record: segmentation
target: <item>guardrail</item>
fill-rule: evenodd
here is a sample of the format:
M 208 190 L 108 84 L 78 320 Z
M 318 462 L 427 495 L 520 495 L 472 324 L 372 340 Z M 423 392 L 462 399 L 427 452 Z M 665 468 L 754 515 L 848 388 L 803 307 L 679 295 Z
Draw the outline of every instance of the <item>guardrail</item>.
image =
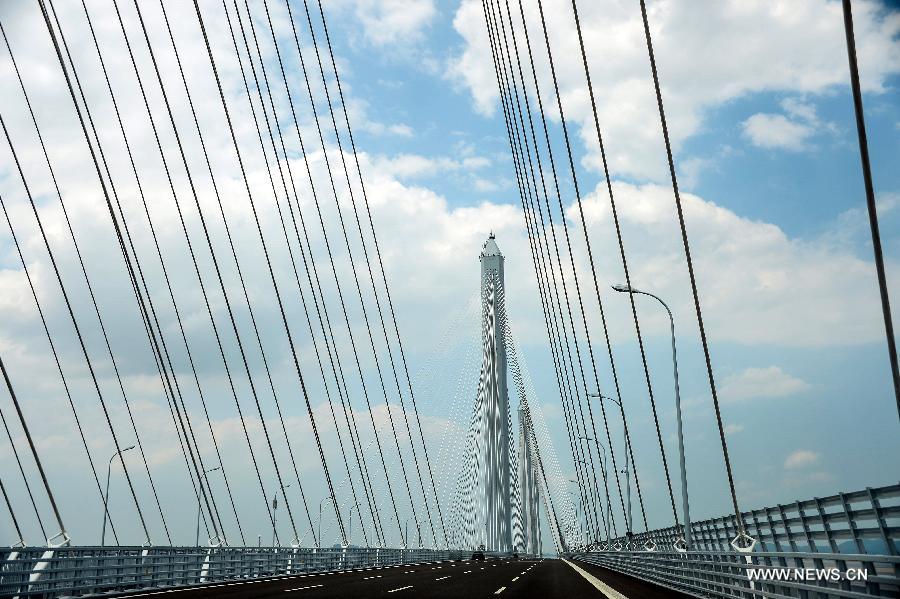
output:
M 747 534 L 757 541 L 756 547 L 759 551 L 778 552 L 819 552 L 900 555 L 900 484 L 892 485 L 783 504 L 742 513 Z M 731 542 L 738 534 L 736 519 L 733 515 L 691 523 L 692 549 L 711 551 L 732 551 Z M 680 527 L 668 527 L 632 535 L 630 540 L 632 547 L 625 547 L 629 539 L 620 537 L 609 542 L 609 549 L 618 544 L 624 549 L 642 548 L 649 542 L 661 548 L 670 547 L 683 535 Z
M 304 548 L 186 547 L 64 547 L 60 548 L 0 548 L 0 597 L 39 597 L 50 598 L 130 591 L 141 589 L 181 587 L 220 581 L 273 577 L 310 572 L 337 571 L 359 568 L 441 561 L 461 558 L 465 552 L 421 549 L 335 548 L 311 549 Z
M 731 545 L 739 530 L 734 515 L 691 523 L 692 543 L 689 552 L 678 551 L 682 531 L 680 527 L 663 528 L 595 544 L 587 550 L 574 550 L 571 557 L 702 598 L 737 597 L 837 597 L 856 598 L 877 596 L 900 597 L 900 483 L 749 511 L 742 514 L 748 536 L 755 541 L 750 552 L 735 551 Z
M 573 554 L 572 559 L 593 564 L 699 598 L 827 598 L 900 597 L 900 556 L 852 554 L 780 552 L 686 552 L 657 551 L 616 551 Z

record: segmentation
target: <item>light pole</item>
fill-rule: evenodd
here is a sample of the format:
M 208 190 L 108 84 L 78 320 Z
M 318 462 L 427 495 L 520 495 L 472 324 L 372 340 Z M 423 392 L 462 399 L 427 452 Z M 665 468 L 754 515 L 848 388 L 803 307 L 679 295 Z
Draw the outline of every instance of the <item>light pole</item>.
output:
M 601 465 L 602 478 L 604 479 L 605 492 L 607 496 L 607 500 L 609 498 L 608 491 L 607 472 L 606 465 L 606 452 L 605 447 L 596 440 L 596 438 L 584 436 L 580 436 L 579 439 L 589 441 L 594 441 L 597 448 L 598 457 L 599 459 L 601 449 L 603 450 Z M 604 524 L 606 531 L 607 541 L 609 538 L 610 533 L 609 528 L 609 523 L 604 520 Z M 601 516 L 603 512 L 602 501 L 602 496 L 601 499 Z M 595 538 L 595 542 L 599 543 L 599 540 Z
M 349 526 L 347 542 L 349 546 L 352 542 L 352 512 L 355 506 L 350 506 L 349 517 Z
M 581 519 L 581 502 L 580 498 L 576 500 L 575 494 L 571 489 L 567 489 L 568 493 L 569 493 L 573 503 L 575 504 L 575 519 L 577 526 L 579 530 L 580 537 L 584 537 L 584 530 L 582 526 Z M 569 479 L 569 482 L 580 486 L 577 480 L 573 479 Z
M 626 536 L 630 539 L 632 527 L 632 508 L 630 488 L 630 474 L 627 432 L 624 419 L 624 410 L 621 402 L 613 398 L 598 393 L 596 394 L 588 393 L 588 396 L 600 399 L 601 401 L 605 399 L 613 402 L 619 406 L 623 419 L 623 441 L 625 457 L 625 468 L 622 472 L 626 477 L 626 500 L 627 504 L 626 525 Z
M 669 316 L 671 333 L 676 412 L 678 442 L 681 478 L 684 526 L 683 525 L 685 549 L 690 548 L 691 540 L 688 492 L 683 433 L 681 405 L 677 362 L 675 328 L 673 315 L 667 304 L 660 298 L 652 293 L 636 289 L 627 285 L 620 285 L 611 286 L 615 291 L 624 293 L 645 295 L 656 299 L 664 308 Z
M 103 520 L 101 538 L 101 546 L 105 546 L 105 533 L 108 509 L 108 504 L 109 490 L 111 471 L 111 465 L 113 460 L 125 452 L 135 448 L 136 446 L 132 445 L 113 454 L 109 459 L 106 483 L 106 490 L 104 496 L 104 505 Z
M 588 489 L 585 493 L 585 499 L 590 498 L 593 513 L 594 527 L 593 533 L 594 541 L 598 541 L 598 524 L 599 518 L 597 510 L 597 502 L 599 494 L 596 483 L 596 474 L 590 466 L 587 461 L 579 459 L 575 461 L 583 465 L 586 474 L 589 470 L 592 474 L 595 482 L 593 494 L 589 488 L 589 480 L 587 485 Z M 588 522 L 588 505 L 583 506 L 585 525 L 588 532 L 585 536 L 586 540 L 590 536 L 591 528 Z M 587 439 L 587 437 L 579 437 L 579 439 Z M 602 502 L 600 508 L 602 513 Z M 587 480 L 587 473 L 585 477 Z
M 275 546 L 277 536 L 276 531 L 277 507 L 277 490 L 273 495 L 273 500 L 272 504 L 273 510 L 273 535 L 272 546 Z M 293 483 L 289 483 L 282 488 L 285 490 L 290 487 Z
M 197 513 L 196 534 L 195 546 L 199 546 L 199 534 L 201 514 L 201 503 L 199 493 L 198 495 L 198 509 Z M 204 471 L 204 476 L 210 473 L 220 469 L 220 465 L 215 467 Z M 207 485 L 208 483 L 208 476 L 207 478 Z
M 321 527 L 322 509 L 322 505 L 325 500 L 333 499 L 333 495 L 329 495 L 319 501 L 318 523 L 318 534 L 317 545 L 320 549 L 322 545 L 321 542 Z

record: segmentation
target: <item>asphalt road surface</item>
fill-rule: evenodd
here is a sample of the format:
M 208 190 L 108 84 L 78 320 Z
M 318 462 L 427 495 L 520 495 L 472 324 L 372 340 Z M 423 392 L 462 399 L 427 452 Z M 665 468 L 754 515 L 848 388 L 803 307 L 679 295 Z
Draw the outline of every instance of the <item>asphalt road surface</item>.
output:
M 578 562 L 573 565 L 561 559 L 536 560 L 490 560 L 483 562 L 445 562 L 395 566 L 340 572 L 284 576 L 276 578 L 216 583 L 191 588 L 143 591 L 120 596 L 135 597 L 176 596 L 180 599 L 191 599 L 197 597 L 249 597 L 291 599 L 362 598 L 380 596 L 396 599 L 425 597 L 474 599 L 479 597 L 503 599 L 524 598 L 554 598 L 574 599 L 584 597 L 615 599 L 687 599 L 686 596 L 635 580 L 595 566 Z

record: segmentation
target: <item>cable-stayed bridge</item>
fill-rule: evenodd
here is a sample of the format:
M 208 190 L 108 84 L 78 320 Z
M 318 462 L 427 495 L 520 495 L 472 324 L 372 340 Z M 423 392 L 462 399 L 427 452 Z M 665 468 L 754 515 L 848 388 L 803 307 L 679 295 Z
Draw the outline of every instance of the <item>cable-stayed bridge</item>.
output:
M 45 361 L 28 365 L 16 343 L 0 345 L 5 455 L 1 481 L 11 543 L 0 549 L 0 596 L 49 597 L 126 594 L 370 596 L 375 594 L 654 597 L 859 597 L 900 595 L 900 483 L 747 510 L 734 477 L 698 291 L 706 274 L 694 269 L 645 2 L 638 0 L 724 470 L 731 514 L 692 520 L 691 499 L 710 491 L 690 485 L 685 457 L 674 316 L 662 298 L 633 284 L 612 184 L 605 180 L 625 284 L 599 281 L 583 206 L 585 180 L 572 147 L 556 71 L 567 57 L 554 56 L 543 0 L 483 0 L 483 19 L 498 87 L 530 255 L 504 255 L 493 232 L 476 251 L 481 279 L 470 281 L 474 297 L 450 318 L 451 328 L 471 328 L 471 335 L 444 334 L 418 377 L 391 273 L 399 259 L 385 251 L 368 159 L 358 146 L 324 7 L 320 0 L 68 3 L 40 0 L 0 12 L 3 42 L 3 248 L 22 286 L 23 326 Z M 636 305 L 642 295 L 659 302 L 670 319 L 677 455 L 667 451 L 659 389 L 653 388 Z M 550 362 L 528 364 L 512 324 L 521 299 L 507 293 L 506 263 L 529 263 L 535 279 Z M 849 2 L 844 0 L 847 44 L 889 356 L 900 407 L 896 353 L 867 151 Z M 627 396 L 603 302 L 627 298 L 647 397 Z M 573 64 L 583 72 L 604 173 L 607 159 L 591 76 L 575 0 L 570 3 L 580 50 Z M 635 410 L 649 403 L 655 438 L 635 442 Z M 559 401 L 540 397 L 529 370 L 549 372 Z M 636 456 L 658 451 L 662 477 L 650 480 Z M 560 406 L 563 421 L 557 433 L 541 406 Z M 664 517 L 654 513 L 651 495 L 664 496 Z

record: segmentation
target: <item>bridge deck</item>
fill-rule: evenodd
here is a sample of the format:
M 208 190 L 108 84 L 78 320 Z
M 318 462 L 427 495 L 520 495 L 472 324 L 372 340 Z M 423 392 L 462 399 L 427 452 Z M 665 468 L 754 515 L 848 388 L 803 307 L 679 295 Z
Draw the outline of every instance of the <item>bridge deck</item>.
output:
M 179 598 L 210 597 L 278 597 L 282 599 L 292 596 L 317 599 L 354 597 L 361 598 L 382 595 L 400 598 L 404 596 L 446 598 L 473 597 L 524 598 L 564 598 L 597 597 L 637 599 L 688 598 L 683 595 L 588 564 L 578 563 L 579 567 L 615 590 L 611 593 L 602 592 L 586 578 L 561 559 L 533 560 L 490 560 L 483 562 L 448 562 L 408 565 L 379 568 L 210 584 L 206 586 L 176 590 L 145 591 L 118 596 L 123 597 L 152 597 L 157 595 L 177 593 Z

